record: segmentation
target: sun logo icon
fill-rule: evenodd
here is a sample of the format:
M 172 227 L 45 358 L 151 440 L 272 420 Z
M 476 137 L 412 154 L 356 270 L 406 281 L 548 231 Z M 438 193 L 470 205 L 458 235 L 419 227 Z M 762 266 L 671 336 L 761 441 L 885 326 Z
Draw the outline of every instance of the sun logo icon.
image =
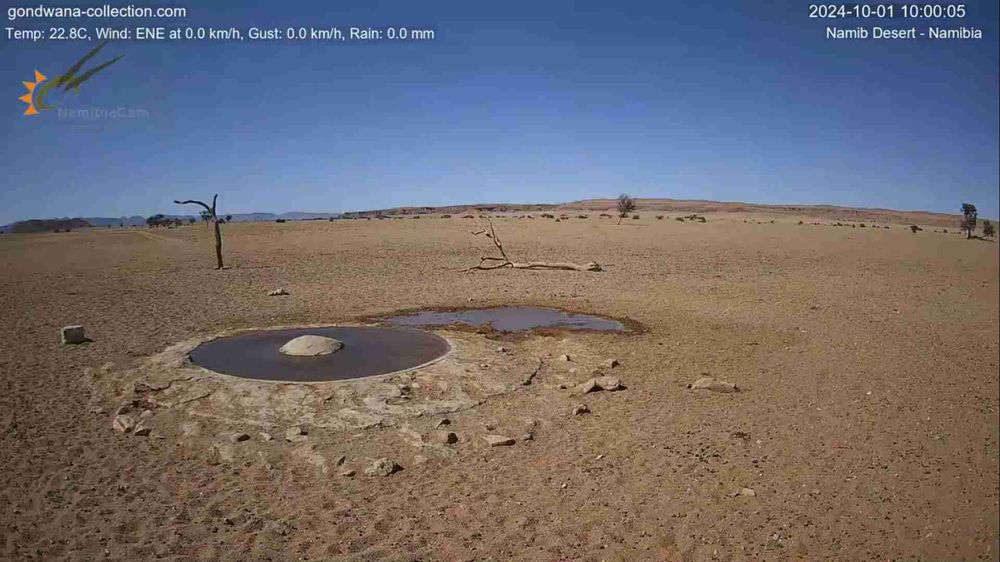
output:
M 44 81 L 46 80 L 46 76 L 37 70 L 34 70 L 34 82 L 24 81 L 22 82 L 28 91 L 27 93 L 19 98 L 18 99 L 28 104 L 28 106 L 23 115 L 34 115 L 38 113 L 38 110 L 35 104 L 34 96 L 36 88 Z

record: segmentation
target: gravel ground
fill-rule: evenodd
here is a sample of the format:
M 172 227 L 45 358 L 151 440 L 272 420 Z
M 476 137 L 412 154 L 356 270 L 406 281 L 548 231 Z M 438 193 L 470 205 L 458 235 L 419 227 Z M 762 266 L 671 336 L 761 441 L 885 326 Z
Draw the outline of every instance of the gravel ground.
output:
M 0 237 L 2 340 L 0 359 L 0 559 L 21 560 L 998 560 L 998 331 L 1000 301 L 998 245 L 953 234 L 813 225 L 788 218 L 719 214 L 703 225 L 644 216 L 621 224 L 595 217 L 560 221 L 505 218 L 494 221 L 510 255 L 519 260 L 598 261 L 605 272 L 529 271 L 460 272 L 492 252 L 486 239 L 470 236 L 474 220 L 442 219 L 236 224 L 223 227 L 229 270 L 214 271 L 209 230 L 200 224 L 171 230 L 101 230 Z M 114 401 L 96 402 L 85 371 L 131 369 L 175 342 L 208 333 L 254 326 L 328 323 L 419 307 L 493 306 L 507 304 L 546 305 L 634 320 L 646 328 L 639 335 L 547 334 L 503 344 L 558 356 L 566 346 L 589 350 L 579 369 L 613 356 L 627 390 L 574 396 L 549 384 L 575 367 L 551 364 L 527 390 L 496 396 L 452 416 L 451 430 L 462 436 L 451 456 L 418 463 L 392 428 L 309 434 L 310 439 L 398 459 L 404 470 L 387 477 L 325 475 L 292 460 L 292 443 L 249 439 L 237 462 L 206 456 L 202 441 L 137 437 L 111 430 Z M 739 385 L 741 393 L 726 394 L 685 388 L 705 374 Z M 76 346 L 59 345 L 58 328 L 79 322 L 94 342 Z M 490 447 L 479 437 L 491 431 L 517 436 L 515 446 Z M 417 419 L 413 427 L 424 432 L 437 420 Z M 287 297 L 266 297 L 277 286 L 289 289 Z M 592 413 L 571 415 L 582 399 Z

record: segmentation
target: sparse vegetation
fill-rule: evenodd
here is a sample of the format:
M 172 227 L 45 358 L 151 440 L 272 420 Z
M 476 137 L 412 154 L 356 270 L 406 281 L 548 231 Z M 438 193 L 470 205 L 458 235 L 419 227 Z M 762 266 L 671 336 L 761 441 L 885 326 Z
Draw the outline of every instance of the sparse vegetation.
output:
M 991 238 L 995 236 L 995 228 L 993 223 L 988 220 L 984 220 L 983 227 L 983 235 L 988 238 Z
M 628 194 L 624 193 L 619 195 L 617 203 L 618 222 L 619 226 L 622 220 L 636 209 L 636 202 Z
M 911 232 L 915 233 L 921 231 L 923 229 L 916 225 L 910 225 Z

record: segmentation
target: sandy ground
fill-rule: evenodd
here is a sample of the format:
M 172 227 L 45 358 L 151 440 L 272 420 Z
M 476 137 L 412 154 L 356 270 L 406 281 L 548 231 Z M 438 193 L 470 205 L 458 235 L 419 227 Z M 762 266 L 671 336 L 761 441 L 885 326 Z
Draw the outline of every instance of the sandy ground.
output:
M 555 221 L 502 219 L 495 222 L 513 258 L 597 261 L 607 270 L 599 273 L 529 271 L 459 272 L 490 250 L 468 234 L 473 222 L 457 218 L 225 225 L 226 270 L 214 271 L 208 229 L 199 225 L 170 230 L 114 230 L 0 237 L 0 342 L 0 559 L 14 560 L 998 560 L 998 311 L 998 245 L 950 234 L 801 225 L 789 218 L 745 224 L 746 216 L 710 215 L 706 225 L 659 220 L 647 213 L 618 227 L 607 219 Z M 148 438 L 114 432 L 110 421 L 126 387 L 111 395 L 95 392 L 95 371 L 112 382 L 177 342 L 226 330 L 258 326 L 344 322 L 401 308 L 538 304 L 635 319 L 648 329 L 640 335 L 562 334 L 502 342 L 519 361 L 573 352 L 573 366 L 548 361 L 532 386 L 448 415 L 461 441 L 421 464 L 398 426 L 345 430 L 310 428 L 308 453 L 329 461 L 342 453 L 359 474 L 348 478 L 299 460 L 302 443 L 259 439 L 256 430 L 206 422 L 203 434 L 179 438 L 181 417 L 162 416 Z M 580 377 L 609 357 L 628 390 L 576 396 L 553 383 Z M 705 373 L 740 385 L 735 395 L 688 390 L 685 386 Z M 364 477 L 365 462 L 380 455 L 396 459 L 405 470 L 387 477 Z M 59 326 L 84 323 L 92 344 L 60 346 Z M 253 436 L 222 457 L 212 447 L 222 435 L 241 429 Z M 489 448 L 481 438 L 488 431 L 519 437 L 512 447 Z M 407 421 L 410 434 L 429 434 L 438 418 L 425 416 Z M 574 417 L 570 410 L 583 400 L 593 413 Z M 292 294 L 276 299 L 265 294 L 280 285 Z

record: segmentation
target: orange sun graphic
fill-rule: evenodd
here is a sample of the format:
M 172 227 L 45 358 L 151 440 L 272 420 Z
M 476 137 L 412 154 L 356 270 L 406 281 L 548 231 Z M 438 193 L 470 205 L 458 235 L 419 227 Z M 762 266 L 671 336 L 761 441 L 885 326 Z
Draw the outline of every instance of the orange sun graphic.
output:
M 34 115 L 38 113 L 38 111 L 34 103 L 33 95 L 36 87 L 42 82 L 46 80 L 46 76 L 36 70 L 34 72 L 35 81 L 33 82 L 24 81 L 23 84 L 29 92 L 19 98 L 18 99 L 28 104 L 29 106 L 25 111 L 23 115 Z

